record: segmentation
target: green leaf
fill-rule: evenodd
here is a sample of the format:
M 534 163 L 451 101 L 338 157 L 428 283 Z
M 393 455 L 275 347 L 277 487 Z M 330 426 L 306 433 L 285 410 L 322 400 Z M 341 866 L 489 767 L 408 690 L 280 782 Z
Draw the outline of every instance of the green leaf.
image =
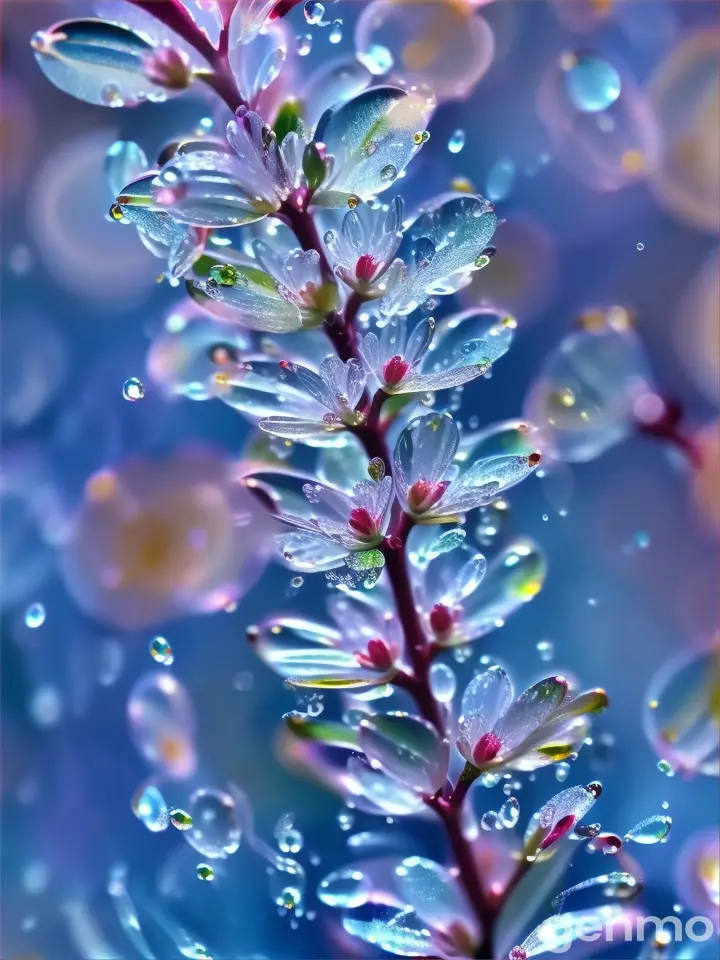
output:
M 282 143 L 283 139 L 288 133 L 297 131 L 300 125 L 301 117 L 301 105 L 299 101 L 292 99 L 285 102 L 281 107 L 278 114 L 273 128 L 277 138 L 278 142 Z
M 290 714 L 285 717 L 287 726 L 291 733 L 301 739 L 323 743 L 329 746 L 342 747 L 360 750 L 358 732 L 342 723 L 316 721 L 310 720 L 300 714 Z

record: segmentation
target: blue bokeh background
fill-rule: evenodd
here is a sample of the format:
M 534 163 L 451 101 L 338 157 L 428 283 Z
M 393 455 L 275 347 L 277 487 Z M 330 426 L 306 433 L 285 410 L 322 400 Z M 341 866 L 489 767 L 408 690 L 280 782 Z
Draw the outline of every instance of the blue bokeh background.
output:
M 36 415 L 3 417 L 2 476 L 37 489 L 48 487 L 70 511 L 89 473 L 133 453 L 163 456 L 192 439 L 237 456 L 248 424 L 223 403 L 164 402 L 150 384 L 141 404 L 122 401 L 122 382 L 144 373 L 148 342 L 182 292 L 153 282 L 158 266 L 133 236 L 102 220 L 108 203 L 99 176 L 85 179 L 85 154 L 99 157 L 116 138 L 137 139 L 149 152 L 208 112 L 207 103 L 195 98 L 128 111 L 106 111 L 79 103 L 49 86 L 37 69 L 28 42 L 34 31 L 61 18 L 86 13 L 88 3 L 3 3 L 2 396 L 4 410 L 33 403 L 16 399 L 29 379 L 40 393 Z M 594 817 L 620 834 L 668 800 L 674 825 L 668 843 L 642 850 L 648 912 L 666 916 L 679 897 L 672 884 L 672 861 L 687 835 L 718 820 L 718 780 L 663 777 L 640 726 L 643 696 L 656 669 L 672 655 L 707 643 L 717 626 L 717 541 L 698 517 L 690 495 L 687 467 L 677 454 L 645 439 L 634 439 L 573 470 L 573 492 L 565 518 L 549 508 L 538 482 L 527 482 L 513 497 L 512 528 L 537 539 L 548 553 L 550 571 L 544 591 L 477 649 L 508 665 L 519 688 L 542 672 L 535 644 L 550 638 L 558 651 L 552 668 L 607 688 L 613 707 L 596 724 L 595 734 L 611 734 L 615 745 L 601 770 L 594 748 L 585 749 L 572 769 L 572 783 L 598 777 L 606 787 Z M 136 956 L 117 923 L 105 892 L 110 863 L 125 861 L 138 905 L 150 900 L 159 866 L 185 844 L 174 831 L 151 836 L 130 813 L 130 799 L 146 770 L 127 738 L 124 711 L 128 690 L 150 663 L 147 631 L 121 636 L 82 615 L 65 592 L 50 549 L 22 524 L 4 486 L 2 544 L 2 957 L 76 957 L 61 906 L 84 902 L 118 958 Z M 690 423 L 710 422 L 716 405 L 696 388 L 678 354 L 678 310 L 694 274 L 713 252 L 718 238 L 683 224 L 662 209 L 643 184 L 612 194 L 593 193 L 553 160 L 541 165 L 536 159 L 551 148 L 535 111 L 534 93 L 545 65 L 565 47 L 576 43 L 546 3 L 499 0 L 485 14 L 510 47 L 466 102 L 442 106 L 431 123 L 432 138 L 401 185 L 408 203 L 445 189 L 451 177 L 463 174 L 481 189 L 494 162 L 511 156 L 519 167 L 515 188 L 498 209 L 509 224 L 530 221 L 549 251 L 544 277 L 535 277 L 532 251 L 517 271 L 519 332 L 510 355 L 487 380 L 465 391 L 464 410 L 486 423 L 517 415 L 542 359 L 585 307 L 619 302 L 633 309 L 661 392 L 681 399 Z M 198 715 L 201 764 L 211 782 L 238 781 L 253 799 L 260 833 L 269 838 L 278 815 L 291 810 L 305 838 L 304 858 L 312 887 L 324 872 L 346 861 L 346 836 L 335 823 L 340 802 L 284 771 L 272 754 L 275 727 L 296 699 L 253 655 L 244 638 L 244 627 L 277 606 L 316 613 L 326 591 L 322 577 L 290 592 L 288 571 L 273 564 L 235 612 L 188 618 L 163 629 L 175 652 L 175 673 L 192 693 Z M 321 957 L 338 955 L 326 935 L 327 909 L 294 930 L 269 899 L 264 864 L 244 845 L 228 867 L 232 877 L 214 900 L 191 876 L 177 908 L 229 956 L 259 952 L 272 957 Z M 593 47 L 622 61 L 641 83 L 685 31 L 718 25 L 717 3 L 624 3 L 648 23 L 671 17 L 672 28 L 636 43 L 613 20 L 591 38 Z M 33 689 L 52 683 L 62 694 L 63 719 L 50 729 L 37 728 L 27 708 Z M 551 768 L 519 792 L 523 821 L 558 788 Z M 100 654 L 113 639 L 124 649 L 123 671 L 112 686 L 97 685 Z M 411 825 L 412 850 L 443 857 L 442 839 L 430 825 Z M 23 624 L 26 606 L 37 600 L 48 610 L 44 627 L 32 632 Z M 344 49 L 350 47 L 358 3 L 340 3 L 332 13 L 345 19 Z M 27 892 L 28 867 L 47 865 L 48 885 L 38 894 Z M 458 126 L 467 131 L 464 150 L 453 157 L 445 145 Z M 308 64 L 336 53 L 318 33 Z M 240 671 L 252 672 L 252 689 L 239 692 L 231 680 Z M 648 549 L 626 549 L 640 530 L 650 534 Z M 498 796 L 477 789 L 476 804 L 498 804 Z M 462 684 L 478 661 L 475 657 L 456 669 Z M 322 857 L 321 866 L 308 865 L 310 850 Z M 304 33 L 301 8 L 291 18 Z M 147 935 L 160 957 L 168 949 Z M 503 227 L 495 239 L 502 256 Z

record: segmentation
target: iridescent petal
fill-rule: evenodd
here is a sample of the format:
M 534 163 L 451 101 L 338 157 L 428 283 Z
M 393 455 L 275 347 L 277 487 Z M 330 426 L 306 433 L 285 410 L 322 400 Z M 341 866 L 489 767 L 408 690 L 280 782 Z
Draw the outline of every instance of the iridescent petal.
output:
M 142 675 L 131 690 L 127 705 L 127 715 L 131 739 L 139 753 L 157 770 L 173 778 L 185 778 L 194 774 L 197 763 L 195 744 L 195 720 L 192 702 L 186 688 L 170 673 L 153 671 Z
M 508 350 L 512 342 L 517 324 L 513 318 L 489 308 L 467 310 L 447 317 L 437 323 L 431 352 L 426 357 L 422 368 L 423 372 L 434 372 L 453 366 L 457 361 L 458 356 L 475 357 L 486 357 L 492 364 L 502 357 Z M 463 351 L 463 347 L 468 344 L 472 344 L 472 351 Z
M 297 305 L 279 295 L 276 282 L 265 273 L 247 268 L 238 268 L 238 278 L 233 284 L 221 284 L 211 280 L 196 284 L 205 294 L 225 308 L 229 308 L 237 321 L 250 329 L 273 333 L 293 332 L 302 328 L 302 315 Z
M 454 923 L 469 922 L 471 929 L 476 925 L 470 908 L 456 880 L 447 868 L 427 858 L 411 855 L 395 868 L 395 883 L 403 903 L 412 908 L 421 920 L 432 928 L 445 929 Z
M 459 478 L 453 482 L 439 505 L 447 514 L 466 512 L 477 506 L 488 503 L 501 492 L 510 488 L 525 479 L 536 469 L 540 462 L 540 457 L 532 454 L 527 456 L 494 457 L 479 461 L 466 468 Z
M 133 141 L 115 141 L 108 149 L 105 161 L 105 172 L 110 192 L 113 199 L 120 193 L 125 185 L 139 178 L 148 171 L 149 167 L 146 155 L 139 145 Z
M 356 787 L 350 787 L 350 791 L 372 803 L 378 811 L 391 816 L 404 816 L 416 814 L 425 808 L 423 799 L 409 787 L 380 770 L 372 767 L 358 756 L 351 756 L 347 762 L 347 771 L 355 781 Z
M 567 694 L 568 684 L 564 678 L 552 677 L 541 681 L 528 689 L 513 703 L 504 715 L 495 725 L 494 730 L 502 742 L 502 753 L 507 754 L 520 745 L 529 736 L 561 705 Z
M 66 20 L 34 35 L 31 42 L 37 62 L 45 75 L 56 87 L 85 102 L 108 107 L 135 106 L 146 100 L 164 101 L 173 92 L 148 80 L 144 71 L 144 57 L 153 50 L 151 44 L 134 32 L 117 25 L 96 19 Z
M 485 557 L 464 545 L 453 550 L 441 553 L 429 561 L 422 574 L 420 592 L 423 607 L 426 613 L 436 604 L 442 604 L 451 608 L 460 604 L 481 585 L 487 566 Z
M 415 419 L 404 429 L 397 442 L 394 453 L 395 477 L 399 496 L 406 500 L 409 487 L 419 479 L 437 484 L 442 481 L 455 455 L 459 442 L 459 434 L 457 426 L 452 417 L 447 414 L 430 413 Z
M 343 913 L 343 927 L 346 932 L 380 949 L 396 955 L 405 956 L 437 956 L 439 947 L 434 943 L 431 933 L 414 913 L 409 908 L 401 911 L 386 906 L 375 905 L 361 910 Z
M 279 0 L 243 0 L 235 5 L 229 26 L 229 35 L 232 40 L 233 44 L 251 44 L 265 25 L 268 17 Z
M 365 199 L 387 189 L 408 164 L 423 142 L 422 134 L 428 122 L 434 106 L 432 98 L 391 87 L 375 87 L 346 102 L 335 111 L 326 113 L 318 125 L 315 139 L 326 144 L 328 154 L 336 157 L 333 172 L 316 198 L 316 202 L 328 201 L 335 206 L 332 194 L 353 195 Z
M 509 677 L 503 668 L 497 665 L 474 677 L 467 686 L 462 696 L 461 711 L 461 717 L 467 717 L 482 716 L 488 730 L 495 726 L 511 705 L 514 696 L 513 687 Z
M 277 80 L 285 62 L 287 51 L 286 31 L 279 23 L 270 23 L 264 27 L 250 40 L 237 31 L 244 27 L 241 8 L 247 5 L 238 3 L 229 24 L 228 39 L 228 57 L 231 69 L 240 93 L 246 102 L 254 108 L 259 95 Z
M 126 0 L 94 0 L 93 5 L 96 16 L 132 31 L 156 46 L 169 46 L 184 53 L 191 65 L 197 69 L 209 69 L 209 65 L 192 44 L 185 41 L 176 33 L 168 28 L 149 12 L 142 7 Z
M 312 131 L 326 110 L 340 103 L 347 102 L 365 90 L 370 84 L 372 77 L 368 69 L 354 57 L 338 60 L 334 59 L 316 69 L 306 80 L 303 90 L 303 119 Z
M 447 771 L 449 742 L 441 740 L 434 728 L 426 721 L 412 715 L 401 713 L 391 713 L 367 717 L 360 724 L 360 744 L 372 765 L 383 770 L 389 775 L 420 793 L 433 794 L 443 785 Z

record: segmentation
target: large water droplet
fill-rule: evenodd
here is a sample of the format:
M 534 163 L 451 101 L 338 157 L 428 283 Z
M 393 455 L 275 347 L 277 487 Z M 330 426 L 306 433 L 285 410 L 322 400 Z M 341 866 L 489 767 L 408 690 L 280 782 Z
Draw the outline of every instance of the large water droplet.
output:
M 491 810 L 484 813 L 481 818 L 480 823 L 483 830 L 490 831 L 496 827 L 498 816 L 497 812 Z
M 235 804 L 233 798 L 223 791 L 212 788 L 204 788 L 195 792 L 190 799 L 189 812 L 192 817 L 192 827 L 185 834 L 187 840 L 200 853 L 209 858 L 223 858 L 236 852 L 240 844 L 241 832 L 237 820 Z
M 174 662 L 174 657 L 170 645 L 164 637 L 158 636 L 152 639 L 149 648 L 151 656 L 157 662 L 169 666 Z
M 343 21 L 338 19 L 333 22 L 329 35 L 329 41 L 333 44 L 337 44 L 341 42 L 342 38 L 342 33 Z
M 561 63 L 564 70 L 567 93 L 572 103 L 580 112 L 597 113 L 604 111 L 619 98 L 621 90 L 621 79 L 616 69 L 605 60 L 592 54 L 570 55 L 563 56 Z
M 321 881 L 317 889 L 318 898 L 328 906 L 342 908 L 353 909 L 367 902 L 372 888 L 369 878 L 361 871 L 351 867 L 347 867 L 332 872 Z
M 133 377 L 126 380 L 123 385 L 122 391 L 124 399 L 131 401 L 136 401 L 142 399 L 144 396 L 144 386 L 138 378 Z
M 321 23 L 325 10 L 324 5 L 316 0 L 308 0 L 304 5 L 304 14 L 307 22 L 311 25 L 315 25 Z
M 520 814 L 520 808 L 519 803 L 515 797 L 510 797 L 501 807 L 498 813 L 498 818 L 502 826 L 508 828 L 514 827 L 518 822 Z
M 664 840 L 667 836 L 672 825 L 672 818 L 668 816 L 657 815 L 645 819 L 636 825 L 627 832 L 624 838 L 625 842 L 631 841 L 646 845 L 653 844 Z
M 27 609 L 25 615 L 25 625 L 32 629 L 35 629 L 41 626 L 44 622 L 46 618 L 46 612 L 44 606 L 39 603 L 32 603 Z
M 456 691 L 457 683 L 456 677 L 451 667 L 444 663 L 436 663 L 432 665 L 430 672 L 430 681 L 432 693 L 439 702 L 443 703 L 447 703 L 451 702 Z
M 448 142 L 448 151 L 454 154 L 461 152 L 465 144 L 466 135 L 463 129 L 457 128 L 452 134 Z
M 144 784 L 139 787 L 132 801 L 132 810 L 136 817 L 152 832 L 159 832 L 167 829 L 170 821 L 168 807 L 159 789 L 151 784 Z

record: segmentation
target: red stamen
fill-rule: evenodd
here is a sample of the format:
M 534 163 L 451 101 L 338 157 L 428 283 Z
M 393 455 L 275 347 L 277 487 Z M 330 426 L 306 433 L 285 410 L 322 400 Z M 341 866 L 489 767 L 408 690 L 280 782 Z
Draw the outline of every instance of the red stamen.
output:
M 408 504 L 412 512 L 417 514 L 424 513 L 437 503 L 442 497 L 449 484 L 449 481 L 443 481 L 436 483 L 425 480 L 418 480 L 410 488 L 408 492 Z
M 376 520 L 372 516 L 368 510 L 364 508 L 356 508 L 351 511 L 348 522 L 350 529 L 361 537 L 371 537 L 376 536 L 378 532 Z
M 482 735 L 475 745 L 472 751 L 472 761 L 477 766 L 481 766 L 493 760 L 499 754 L 502 744 L 500 738 L 494 732 L 489 732 Z
M 367 282 L 372 280 L 380 263 L 369 254 L 362 254 L 356 262 L 355 273 L 356 279 Z
M 384 365 L 382 369 L 382 375 L 385 384 L 394 386 L 401 382 L 410 367 L 409 363 L 403 359 L 400 355 L 395 355 L 388 360 Z
M 439 603 L 434 605 L 430 612 L 429 618 L 431 627 L 434 633 L 439 637 L 444 637 L 452 630 L 454 621 L 452 611 L 443 604 Z

